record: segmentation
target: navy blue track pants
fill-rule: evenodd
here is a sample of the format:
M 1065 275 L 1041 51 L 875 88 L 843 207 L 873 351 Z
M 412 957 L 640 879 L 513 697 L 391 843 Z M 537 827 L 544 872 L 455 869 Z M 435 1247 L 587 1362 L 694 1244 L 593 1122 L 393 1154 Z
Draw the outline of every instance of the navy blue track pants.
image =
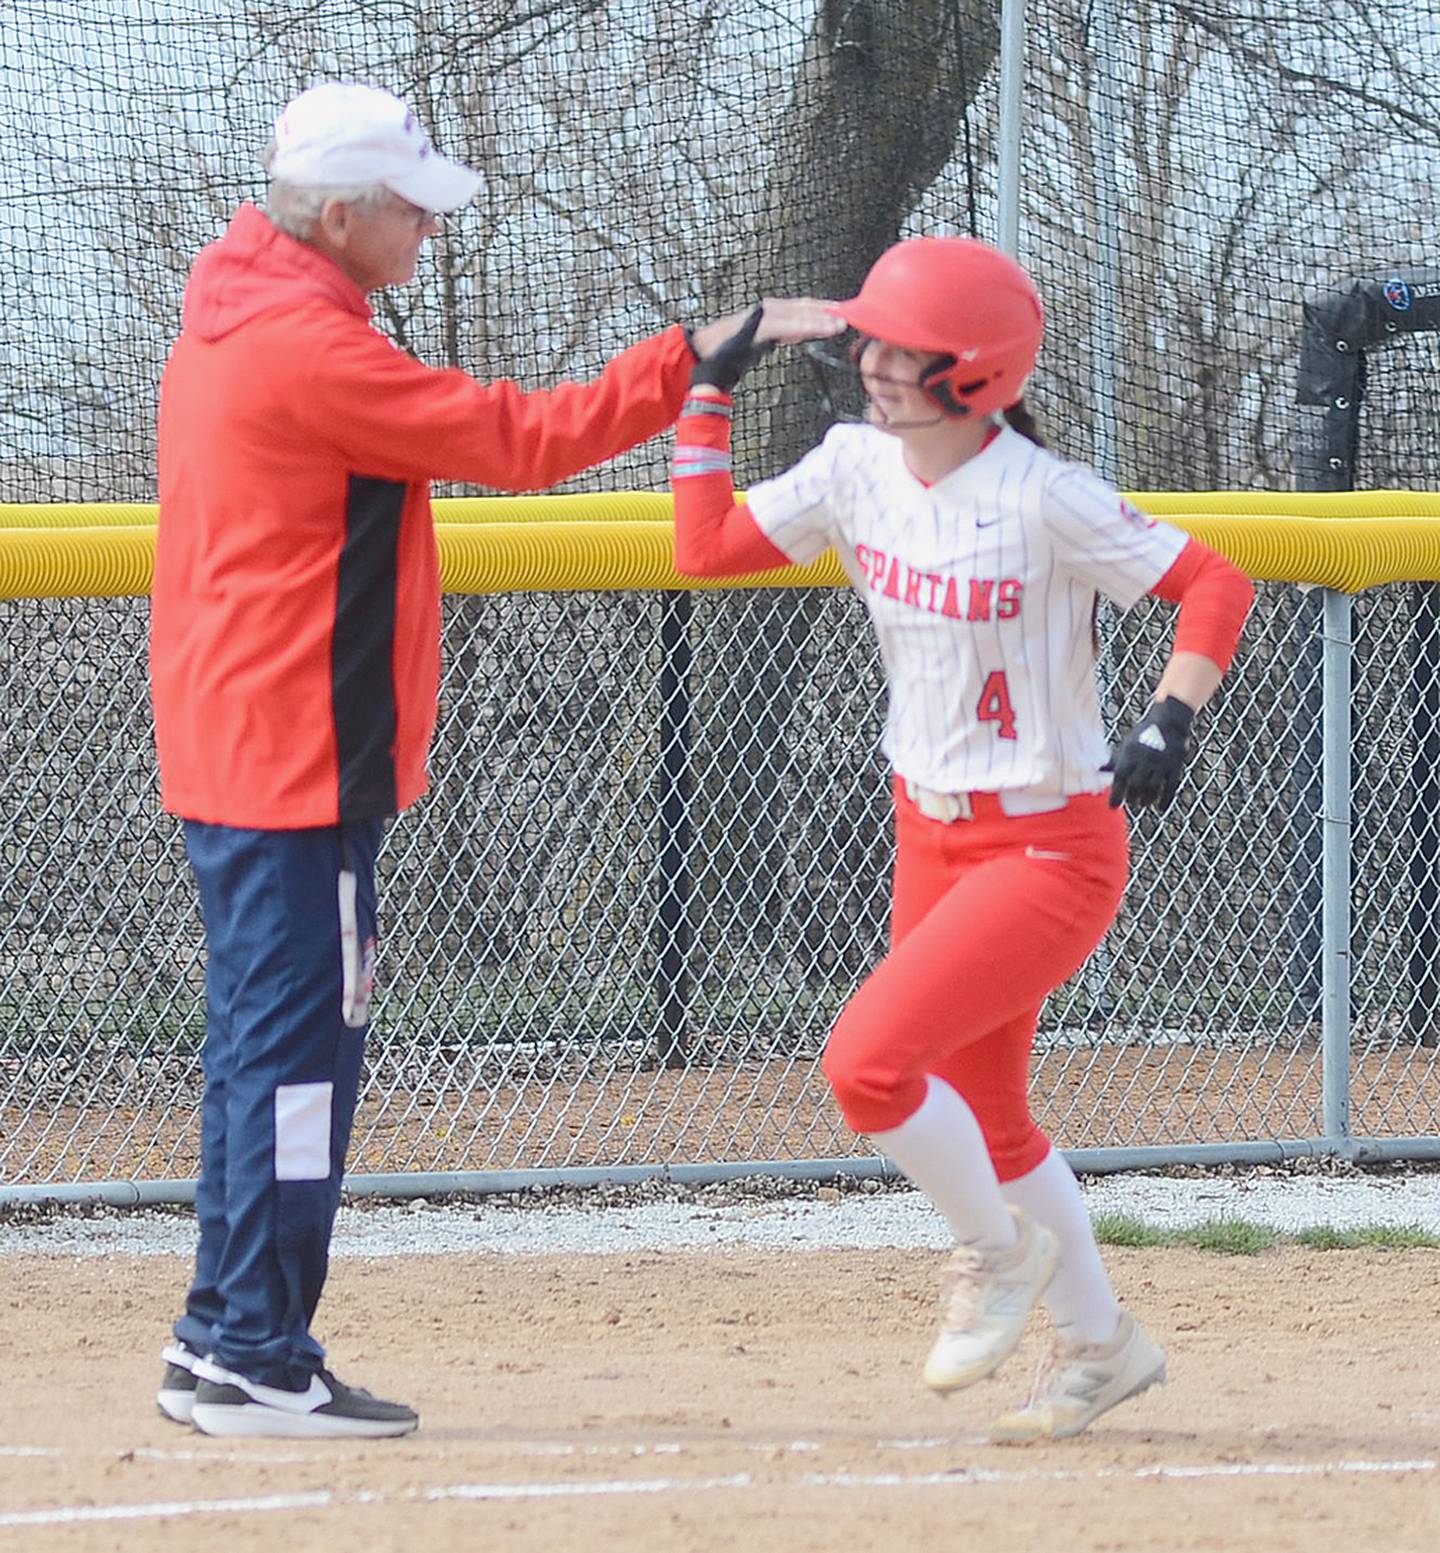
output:
M 264 1384 L 303 1389 L 325 1354 L 309 1330 L 326 1276 L 330 1241 L 358 1091 L 376 936 L 374 871 L 384 823 L 378 819 L 336 827 L 291 831 L 253 830 L 186 822 L 186 847 L 198 884 L 208 952 L 201 1165 L 196 1203 L 200 1234 L 194 1283 L 174 1332 L 189 1348 Z

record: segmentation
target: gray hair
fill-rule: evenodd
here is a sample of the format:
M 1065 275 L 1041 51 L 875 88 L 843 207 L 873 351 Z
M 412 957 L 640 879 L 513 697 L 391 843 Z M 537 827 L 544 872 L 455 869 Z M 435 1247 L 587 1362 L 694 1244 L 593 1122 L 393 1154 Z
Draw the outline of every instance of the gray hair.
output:
M 307 240 L 324 206 L 331 200 L 360 205 L 380 205 L 391 193 L 385 185 L 377 182 L 357 185 L 304 186 L 276 178 L 271 181 L 266 202 L 266 212 L 273 225 L 288 235 L 302 241 Z M 268 172 L 277 147 L 272 140 L 261 156 L 261 162 Z

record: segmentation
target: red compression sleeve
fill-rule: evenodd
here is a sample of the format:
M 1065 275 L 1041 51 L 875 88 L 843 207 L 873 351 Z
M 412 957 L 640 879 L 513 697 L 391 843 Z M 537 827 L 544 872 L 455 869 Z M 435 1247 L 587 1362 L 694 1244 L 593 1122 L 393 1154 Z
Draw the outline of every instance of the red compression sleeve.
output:
M 1198 653 L 1214 661 L 1222 671 L 1229 669 L 1254 592 L 1252 583 L 1237 567 L 1204 544 L 1192 538 L 1169 569 L 1150 591 L 1153 595 L 1180 605 L 1172 651 Z
M 731 397 L 693 394 L 685 401 L 677 426 L 672 475 L 675 526 L 674 559 L 676 570 L 687 575 L 715 577 L 774 569 L 794 564 L 760 529 L 747 506 L 735 503 L 730 460 Z

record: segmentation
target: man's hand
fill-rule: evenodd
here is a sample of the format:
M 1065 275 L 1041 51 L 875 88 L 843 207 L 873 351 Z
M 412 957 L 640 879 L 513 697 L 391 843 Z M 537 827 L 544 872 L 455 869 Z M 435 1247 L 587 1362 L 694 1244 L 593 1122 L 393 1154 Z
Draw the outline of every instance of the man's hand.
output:
M 771 346 L 755 342 L 762 319 L 763 305 L 756 305 L 743 319 L 739 326 L 710 350 L 699 357 L 691 373 L 691 386 L 709 385 L 728 395 L 732 392 L 742 377 Z M 692 337 L 692 348 L 699 350 L 699 342 Z
M 846 324 L 834 311 L 832 303 L 814 298 L 782 299 L 766 298 L 760 303 L 761 315 L 753 340 L 754 346 L 763 347 L 778 344 L 795 344 L 807 339 L 828 337 L 844 332 Z M 745 325 L 754 309 L 748 309 L 694 329 L 689 336 L 697 358 L 703 359 L 715 353 L 725 341 Z
M 1103 769 L 1115 773 L 1108 800 L 1112 809 L 1124 803 L 1130 811 L 1150 807 L 1164 811 L 1175 797 L 1189 753 L 1189 735 L 1195 711 L 1185 703 L 1172 696 L 1154 703 L 1120 743 Z

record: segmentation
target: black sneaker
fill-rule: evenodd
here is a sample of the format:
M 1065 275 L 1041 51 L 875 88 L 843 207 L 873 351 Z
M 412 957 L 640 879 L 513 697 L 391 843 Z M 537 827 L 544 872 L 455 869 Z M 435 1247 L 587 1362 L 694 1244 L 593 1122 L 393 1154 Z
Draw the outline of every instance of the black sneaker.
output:
M 194 1367 L 200 1357 L 183 1344 L 176 1342 L 166 1347 L 161 1353 L 166 1365 L 156 1401 L 161 1414 L 172 1422 L 188 1426 L 192 1423 L 193 1408 L 197 1384 Z
M 299 1392 L 267 1386 L 219 1366 L 212 1359 L 198 1361 L 197 1382 L 191 1414 L 194 1426 L 204 1434 L 223 1437 L 348 1438 L 379 1438 L 406 1435 L 418 1427 L 418 1413 L 404 1405 L 378 1399 L 363 1389 L 348 1387 L 325 1368 L 311 1376 L 307 1390 Z

